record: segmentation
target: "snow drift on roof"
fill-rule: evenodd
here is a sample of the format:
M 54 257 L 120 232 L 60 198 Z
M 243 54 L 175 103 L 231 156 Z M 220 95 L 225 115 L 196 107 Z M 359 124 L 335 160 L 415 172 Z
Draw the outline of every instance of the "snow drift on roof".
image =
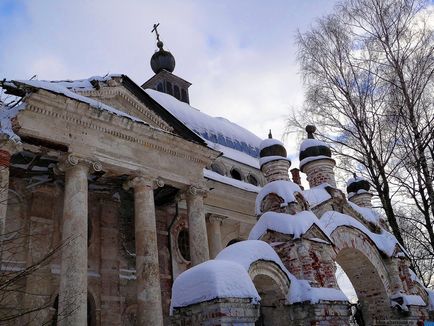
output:
M 395 237 L 390 233 L 382 229 L 381 230 L 381 234 L 377 234 L 372 232 L 365 226 L 361 223 L 352 217 L 338 212 L 332 211 L 328 211 L 323 214 L 320 220 L 326 231 L 330 236 L 339 226 L 346 226 L 353 227 L 361 231 L 373 241 L 377 248 L 385 254 L 390 257 L 394 254 L 396 246 L 399 244 Z
M 283 147 L 284 147 L 284 144 L 280 141 L 276 139 L 271 138 L 267 138 L 263 140 L 262 140 L 261 144 L 260 142 L 259 151 L 260 151 L 265 148 L 268 147 L 275 145 L 279 145 Z
M 43 89 L 50 92 L 63 95 L 69 98 L 88 104 L 92 107 L 97 109 L 106 111 L 116 115 L 130 119 L 136 122 L 142 123 L 148 125 L 147 123 L 140 119 L 136 117 L 130 115 L 115 108 L 90 98 L 78 94 L 72 91 L 64 85 L 65 83 L 69 83 L 73 84 L 73 82 L 64 81 L 62 82 L 55 82 L 35 80 L 18 80 L 16 81 L 12 81 L 16 84 L 22 84 L 37 88 Z M 87 83 L 82 81 L 78 81 L 81 83 Z
M 318 219 L 312 211 L 303 211 L 293 215 L 274 212 L 267 212 L 262 215 L 250 232 L 249 237 L 250 240 L 259 239 L 269 230 L 279 232 L 285 234 L 290 235 L 295 239 L 299 238 L 309 230 L 314 225 L 321 229 L 326 236 L 328 235 L 327 231 L 323 229 L 322 223 Z
M 150 96 L 179 120 L 192 130 L 202 137 L 211 142 L 219 144 L 245 153 L 253 157 L 258 157 L 259 151 L 259 146 L 262 140 L 251 132 L 236 124 L 222 117 L 212 117 L 192 107 L 188 104 L 178 100 L 173 96 L 150 89 L 145 89 L 146 93 Z
M 284 201 L 281 205 L 289 205 L 287 204 L 296 201 L 294 194 L 296 192 L 302 192 L 300 187 L 296 184 L 290 181 L 280 180 L 276 180 L 265 185 L 260 191 L 257 196 L 255 206 L 256 214 L 259 215 L 262 213 L 261 208 L 261 204 L 264 198 L 269 194 L 274 193 L 283 199 Z
M 363 207 L 361 207 L 352 202 L 348 201 L 348 204 L 365 219 L 369 222 L 374 223 L 372 224 L 380 225 L 380 219 L 382 219 L 381 215 L 371 208 Z
M 234 187 L 248 191 L 257 193 L 259 192 L 261 188 L 245 182 L 231 178 L 221 175 L 213 171 L 212 171 L 205 169 L 203 170 L 204 176 L 204 177 L 215 181 L 230 185 Z
M 0 134 L 4 135 L 9 139 L 16 143 L 21 143 L 21 140 L 19 136 L 15 134 L 12 128 L 12 119 L 17 116 L 18 112 L 25 109 L 25 103 L 22 103 L 12 108 L 5 106 L 1 107 L 0 114 Z
M 314 139 L 306 139 L 304 140 L 303 140 L 300 146 L 300 151 L 303 151 L 307 149 L 307 148 L 321 146 L 329 147 L 330 146 L 326 143 L 320 140 Z
M 224 157 L 234 160 L 234 161 L 248 165 L 257 169 L 259 169 L 258 159 L 238 150 L 224 146 L 223 145 L 206 140 L 208 147 L 209 147 L 215 150 L 222 152 Z
M 179 275 L 175 280 L 172 289 L 171 309 L 175 308 L 188 306 L 197 303 L 211 300 L 217 298 L 247 298 L 251 299 L 253 304 L 259 302 L 260 298 L 258 293 L 252 282 L 248 273 L 240 264 L 224 260 L 210 260 L 195 266 Z
M 332 198 L 331 197 L 331 196 L 325 188 L 326 186 L 330 186 L 326 183 L 325 183 L 318 186 L 310 188 L 310 189 L 303 190 L 302 193 L 304 197 L 308 202 L 311 208 L 312 208 Z
M 272 155 L 274 156 L 267 156 L 260 158 L 259 157 L 259 162 L 260 166 L 261 166 L 269 162 L 274 161 L 281 160 L 285 160 L 289 162 L 290 165 L 291 163 L 291 162 L 289 158 L 287 158 L 280 156 L 276 156 Z

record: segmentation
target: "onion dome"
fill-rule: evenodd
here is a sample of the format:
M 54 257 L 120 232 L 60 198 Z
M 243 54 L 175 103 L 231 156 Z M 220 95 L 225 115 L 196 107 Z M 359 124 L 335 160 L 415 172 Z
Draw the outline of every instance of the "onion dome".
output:
M 347 192 L 350 197 L 356 194 L 369 192 L 370 188 L 370 184 L 365 178 L 357 176 L 354 172 L 354 176 L 347 181 L 347 189 L 346 187 Z
M 331 159 L 331 151 L 329 146 L 325 142 L 315 139 L 313 134 L 315 133 L 316 127 L 312 125 L 308 125 L 305 130 L 308 134 L 308 138 L 303 141 L 300 146 L 300 152 L 299 156 L 300 164 L 300 169 L 303 173 L 303 166 L 312 161 L 323 159 Z
M 262 141 L 259 148 L 260 152 L 259 154 L 260 160 L 260 164 L 261 166 L 266 163 L 273 161 L 280 160 L 287 160 L 287 152 L 282 142 L 278 140 L 272 138 L 271 129 L 268 135 L 268 138 Z
M 155 74 L 159 73 L 160 71 L 165 70 L 169 72 L 173 72 L 175 67 L 175 58 L 170 52 L 163 49 L 163 43 L 162 41 L 158 41 L 156 46 L 160 49 L 154 53 L 150 61 L 151 67 Z

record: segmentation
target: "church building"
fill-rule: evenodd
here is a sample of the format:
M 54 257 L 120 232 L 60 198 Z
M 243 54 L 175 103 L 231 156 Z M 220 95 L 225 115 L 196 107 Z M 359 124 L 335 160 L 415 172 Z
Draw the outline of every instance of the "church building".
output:
M 434 317 L 434 293 L 424 287 L 411 270 L 408 255 L 390 232 L 384 220 L 372 209 L 369 182 L 356 176 L 349 181 L 346 194 L 335 186 L 334 162 L 329 146 L 315 138 L 315 126 L 307 126 L 307 138 L 300 144 L 300 168 L 292 168 L 282 143 L 271 137 L 263 139 L 225 118 L 209 116 L 190 105 L 189 82 L 174 74 L 176 58 L 165 49 L 156 29 L 157 49 L 150 60 L 154 75 L 140 86 L 123 74 L 75 80 L 50 81 L 34 80 L 3 80 L 0 86 L 18 101 L 13 105 L 2 104 L 0 115 L 0 215 L 1 239 L 0 324 L 11 325 L 340 325 L 351 325 L 352 306 L 337 285 L 335 274 L 337 261 L 349 276 L 359 299 L 358 311 L 366 325 L 382 325 L 382 321 L 399 320 L 406 326 Z M 302 189 L 299 172 L 306 174 L 310 189 Z

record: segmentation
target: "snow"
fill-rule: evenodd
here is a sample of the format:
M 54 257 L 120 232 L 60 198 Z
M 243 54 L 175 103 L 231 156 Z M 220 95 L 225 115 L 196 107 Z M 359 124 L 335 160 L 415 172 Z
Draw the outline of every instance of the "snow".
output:
M 434 311 L 434 290 L 428 289 L 426 289 L 429 299 L 429 309 L 430 311 Z
M 304 165 L 313 161 L 324 159 L 331 160 L 335 161 L 330 157 L 325 155 L 317 155 L 319 156 L 315 156 L 307 157 L 305 158 L 300 161 L 299 166 L 302 167 Z
M 284 234 L 291 235 L 295 239 L 299 238 L 311 228 L 315 223 L 327 236 L 327 232 L 323 230 L 321 223 L 315 215 L 310 211 L 303 211 L 293 215 L 274 212 L 267 212 L 262 215 L 250 232 L 249 239 L 259 239 L 269 230 L 279 232 Z
M 348 195 L 348 199 L 349 199 L 356 195 L 366 193 L 370 193 L 370 192 L 364 189 L 361 189 L 357 190 L 357 192 L 349 192 Z
M 171 310 L 175 308 L 188 306 L 197 303 L 211 300 L 217 298 L 248 298 L 252 300 L 252 303 L 258 303 L 260 299 L 259 295 L 251 280 L 249 275 L 245 269 L 240 264 L 225 260 L 210 260 L 193 267 L 182 273 L 175 279 L 172 290 Z
M 310 288 L 310 295 L 309 293 L 311 303 L 317 303 L 324 300 L 325 301 L 348 301 L 348 299 L 344 293 L 341 290 L 332 288 Z
M 261 151 L 265 148 L 270 147 L 274 145 L 279 145 L 283 147 L 284 147 L 284 144 L 280 141 L 276 139 L 268 138 L 265 139 L 261 141 L 263 142 L 260 143 L 259 150 Z
M 380 219 L 382 219 L 382 217 L 375 211 L 371 208 L 363 207 L 361 207 L 349 201 L 348 200 L 348 204 L 365 219 L 369 222 L 373 223 L 376 225 L 380 225 Z
M 222 152 L 224 157 L 231 159 L 237 162 L 242 163 L 255 168 L 259 170 L 259 161 L 258 159 L 238 150 L 228 147 L 222 145 L 217 143 L 214 143 L 208 140 L 205 140 L 210 148 Z
M 241 265 L 249 272 L 250 265 L 259 260 L 275 262 L 287 275 L 289 274 L 278 255 L 271 246 L 267 243 L 261 240 L 245 240 L 233 244 L 225 248 L 216 256 L 215 260 L 226 260 L 235 262 Z
M 101 110 L 103 110 L 116 115 L 127 118 L 135 122 L 146 124 L 148 124 L 144 121 L 119 110 L 103 103 L 87 97 L 78 94 L 72 91 L 63 85 L 70 82 L 55 82 L 35 80 L 18 80 L 16 81 L 12 81 L 16 84 L 22 84 L 46 90 L 47 91 L 63 95 L 69 98 L 88 104 L 92 107 Z M 71 82 L 71 85 L 75 85 L 75 84 Z
M 291 163 L 290 159 L 285 157 L 279 156 L 267 156 L 259 159 L 259 162 L 260 166 L 261 166 L 269 162 L 279 160 L 285 160 L 289 162 L 291 165 Z
M 401 293 L 397 293 L 391 296 L 392 301 L 391 302 L 392 307 L 399 306 L 402 310 L 407 311 L 409 310 L 407 306 L 426 306 L 426 304 L 423 300 L 419 295 L 410 295 Z M 392 299 L 399 299 L 397 298 L 402 298 L 404 303 L 400 304 L 394 300 Z
M 25 109 L 26 106 L 24 102 L 14 107 L 10 108 L 6 107 L 8 106 L 3 107 L 0 111 L 0 133 L 7 136 L 9 139 L 16 143 L 21 143 L 21 140 L 19 136 L 15 134 L 12 128 L 12 119 L 17 116 L 18 112 Z
M 305 190 L 301 191 L 304 197 L 308 202 L 311 208 L 317 206 L 322 203 L 332 198 L 331 197 L 331 196 L 325 188 L 327 186 L 331 186 L 326 183 L 325 183 L 318 186 Z
M 256 214 L 259 216 L 262 212 L 260 208 L 263 200 L 268 194 L 274 193 L 280 197 L 284 200 L 283 205 L 287 205 L 291 202 L 295 202 L 296 200 L 293 193 L 297 192 L 302 193 L 301 188 L 296 184 L 290 181 L 280 180 L 276 180 L 278 181 L 273 181 L 265 185 L 260 191 L 256 199 Z
M 213 143 L 217 143 L 224 146 L 246 153 L 253 157 L 258 157 L 260 144 L 262 140 L 251 132 L 232 122 L 222 117 L 212 117 L 192 107 L 188 104 L 178 100 L 173 96 L 150 89 L 144 91 L 190 129 L 197 133 L 197 134 Z
M 348 186 L 353 183 L 361 181 L 368 181 L 365 178 L 358 176 L 354 177 L 353 177 L 349 179 L 348 178 L 347 185 Z
M 224 176 L 221 175 L 211 170 L 203 169 L 204 177 L 209 179 L 229 185 L 244 190 L 257 193 L 259 192 L 261 188 L 245 182 L 234 179 Z
M 365 226 L 361 223 L 352 217 L 338 212 L 332 211 L 328 211 L 323 214 L 320 221 L 329 236 L 339 227 L 342 226 L 347 226 L 356 228 L 362 232 L 372 240 L 378 249 L 391 258 L 394 253 L 395 249 L 398 243 L 395 237 L 390 233 L 382 229 L 381 230 L 382 234 L 377 234 L 372 232 Z
M 300 147 L 300 151 L 305 151 L 307 148 L 321 146 L 329 147 L 329 145 L 322 141 L 315 139 L 306 139 L 301 143 Z

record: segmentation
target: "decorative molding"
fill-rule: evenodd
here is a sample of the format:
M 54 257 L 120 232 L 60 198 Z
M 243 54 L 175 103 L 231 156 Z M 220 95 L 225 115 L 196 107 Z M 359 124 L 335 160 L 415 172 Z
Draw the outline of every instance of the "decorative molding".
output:
M 132 143 L 136 143 L 145 147 L 169 154 L 173 156 L 189 160 L 199 164 L 206 164 L 208 162 L 195 156 L 186 154 L 179 151 L 174 150 L 173 146 L 162 146 L 155 143 L 149 142 L 141 138 L 129 135 L 125 133 L 118 131 L 118 129 L 103 126 L 71 116 L 68 111 L 64 110 L 57 111 L 53 111 L 30 104 L 26 107 L 30 111 L 39 114 L 60 119 L 87 128 L 95 130 L 99 132 L 105 133 L 110 135 Z M 122 128 L 129 127 L 133 124 L 139 128 L 148 128 L 148 132 L 153 129 L 156 131 L 177 137 L 176 135 L 155 128 L 146 124 L 141 124 L 135 123 L 131 120 L 125 117 L 111 115 L 107 112 L 99 111 L 101 113 L 98 116 L 92 115 L 92 118 L 98 118 L 105 123 L 109 123 L 108 119 L 103 119 L 101 118 L 105 113 L 111 117 L 114 117 L 124 122 Z M 97 110 L 99 109 L 91 108 Z

